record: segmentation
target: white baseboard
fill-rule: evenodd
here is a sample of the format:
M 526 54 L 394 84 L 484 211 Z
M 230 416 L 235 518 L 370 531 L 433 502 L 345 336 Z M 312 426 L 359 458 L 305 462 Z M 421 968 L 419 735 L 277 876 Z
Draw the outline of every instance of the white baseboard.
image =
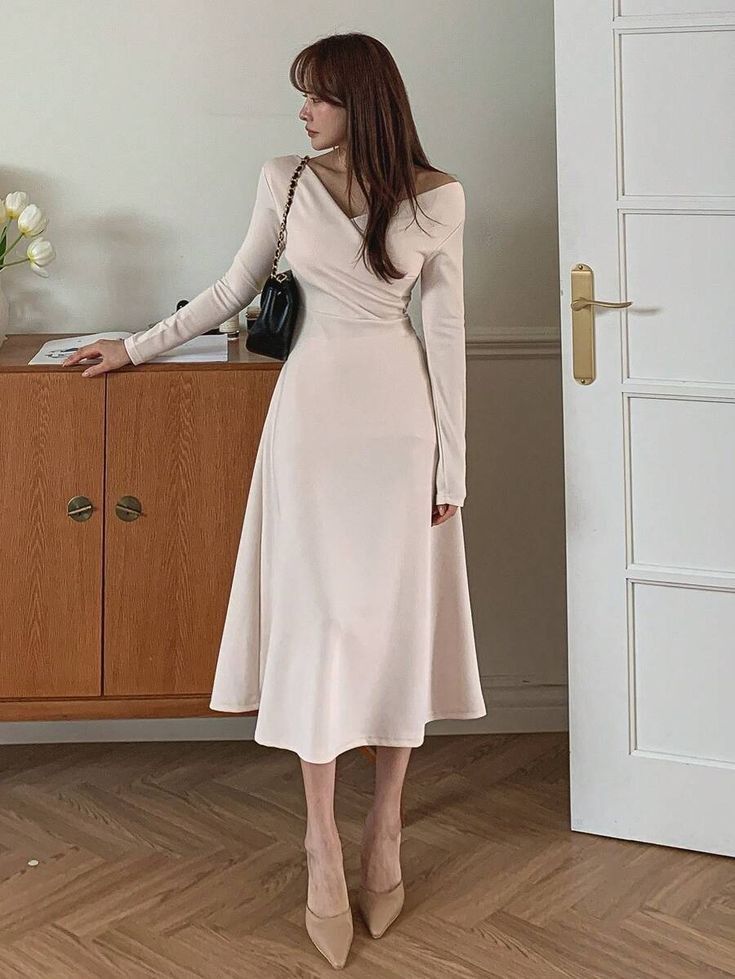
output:
M 0 723 L 0 744 L 86 743 L 103 742 L 230 740 L 252 740 L 256 717 L 237 715 L 230 718 L 213 717 L 74 721 L 24 721 Z M 562 684 L 545 684 L 512 677 L 490 675 L 482 678 L 484 696 L 488 712 L 484 718 L 465 720 L 436 720 L 427 725 L 425 734 L 508 733 L 559 731 L 568 729 L 567 688 Z
M 516 677 L 504 675 L 485 675 L 481 678 L 487 713 L 485 717 L 461 721 L 451 720 L 432 721 L 426 728 L 426 734 L 483 733 L 531 733 L 568 730 L 568 701 L 566 684 L 555 684 L 545 683 L 535 678 Z

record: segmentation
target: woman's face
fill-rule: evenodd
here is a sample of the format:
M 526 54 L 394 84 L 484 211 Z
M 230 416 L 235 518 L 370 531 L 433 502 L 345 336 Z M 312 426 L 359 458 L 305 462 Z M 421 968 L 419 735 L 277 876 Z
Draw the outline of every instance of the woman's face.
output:
M 299 117 L 305 124 L 306 130 L 314 149 L 325 149 L 345 142 L 346 136 L 346 111 L 343 107 L 337 106 L 319 98 L 313 93 L 307 92 L 303 106 L 299 113 Z

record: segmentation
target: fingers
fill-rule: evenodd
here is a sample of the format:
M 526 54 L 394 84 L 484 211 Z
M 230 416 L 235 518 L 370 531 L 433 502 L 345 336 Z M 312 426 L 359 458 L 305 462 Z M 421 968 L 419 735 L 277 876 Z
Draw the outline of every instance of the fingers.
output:
M 82 377 L 92 377 L 106 372 L 111 369 L 103 361 L 103 363 L 89 367 L 82 372 Z
M 457 508 L 456 505 L 440 503 L 434 505 L 432 515 L 431 525 L 436 526 L 447 521 L 455 513 Z
M 98 346 L 94 344 L 90 344 L 81 348 L 62 361 L 62 366 L 71 366 L 76 364 L 85 359 L 102 356 L 102 352 Z
M 89 344 L 81 348 L 73 353 L 62 362 L 62 366 L 72 366 L 86 360 L 97 358 L 102 358 L 102 363 L 89 366 L 82 373 L 82 377 L 92 377 L 106 372 L 109 368 L 105 363 L 104 358 L 104 354 L 99 345 L 95 344 Z

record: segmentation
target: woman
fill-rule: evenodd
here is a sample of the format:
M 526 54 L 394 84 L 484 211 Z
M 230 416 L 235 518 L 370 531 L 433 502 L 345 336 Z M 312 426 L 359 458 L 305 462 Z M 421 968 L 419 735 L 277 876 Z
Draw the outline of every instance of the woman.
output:
M 377 745 L 375 799 L 364 828 L 359 906 L 374 937 L 379 937 L 402 909 L 404 893 L 399 857 L 401 792 L 412 746 L 423 744 L 426 721 L 485 716 L 471 618 L 460 508 L 465 500 L 465 355 L 463 281 L 464 190 L 456 179 L 429 164 L 419 141 L 402 79 L 388 49 L 373 37 L 352 33 L 323 38 L 300 52 L 290 68 L 291 84 L 306 97 L 299 114 L 315 150 L 328 150 L 304 163 L 297 154 L 269 158 L 261 168 L 249 230 L 228 271 L 213 285 L 163 321 L 125 340 L 91 343 L 64 361 L 68 366 L 94 356 L 103 360 L 83 372 L 87 377 L 150 359 L 221 323 L 253 302 L 269 276 L 292 176 L 298 173 L 287 221 L 286 256 L 302 300 L 289 355 L 281 368 L 264 423 L 250 487 L 210 705 L 221 712 L 258 711 L 255 741 L 295 751 L 301 760 L 307 807 L 305 844 L 309 876 L 305 922 L 310 937 L 334 967 L 343 966 L 352 940 L 353 926 L 334 811 L 335 756 L 358 745 Z M 423 344 L 406 312 L 413 286 L 421 278 Z

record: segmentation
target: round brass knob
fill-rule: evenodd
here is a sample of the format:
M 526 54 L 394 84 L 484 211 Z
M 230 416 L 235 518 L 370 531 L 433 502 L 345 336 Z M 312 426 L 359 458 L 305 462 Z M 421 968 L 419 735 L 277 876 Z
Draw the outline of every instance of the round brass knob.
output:
M 133 496 L 122 496 L 115 506 L 115 512 L 119 519 L 129 522 L 137 519 L 142 513 L 142 507 L 140 501 Z
M 70 518 L 78 522 L 82 522 L 88 520 L 92 515 L 94 508 L 92 502 L 85 496 L 76 496 L 68 501 L 67 508 L 67 513 Z

